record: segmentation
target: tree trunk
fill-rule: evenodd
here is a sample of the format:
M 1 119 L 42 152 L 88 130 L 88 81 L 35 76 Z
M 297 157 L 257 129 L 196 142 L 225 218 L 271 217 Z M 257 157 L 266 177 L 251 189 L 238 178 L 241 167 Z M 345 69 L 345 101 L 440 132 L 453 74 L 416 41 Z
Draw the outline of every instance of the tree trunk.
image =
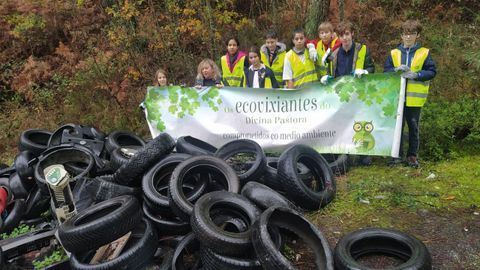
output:
M 338 4 L 339 6 L 339 13 L 340 21 L 343 21 L 344 19 L 345 4 L 345 0 L 339 0 Z
M 318 32 L 317 28 L 320 23 L 326 21 L 328 17 L 329 8 L 330 4 L 330 0 L 310 0 L 307 11 L 307 16 L 305 25 L 305 29 L 307 37 L 312 38 L 318 38 Z

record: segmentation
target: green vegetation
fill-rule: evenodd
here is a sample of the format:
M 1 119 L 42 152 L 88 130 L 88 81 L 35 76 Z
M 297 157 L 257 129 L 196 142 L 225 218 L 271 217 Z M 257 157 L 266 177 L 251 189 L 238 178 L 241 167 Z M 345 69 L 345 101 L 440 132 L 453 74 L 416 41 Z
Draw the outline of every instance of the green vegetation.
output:
M 58 246 L 50 255 L 32 261 L 32 263 L 34 267 L 34 269 L 41 269 L 56 263 L 64 261 L 68 259 L 68 257 L 62 247 Z
M 18 226 L 9 233 L 4 233 L 0 234 L 0 238 L 3 239 L 13 238 L 26 233 L 33 231 L 35 228 L 32 226 L 30 226 L 25 224 L 21 224 Z
M 413 226 L 412 222 L 420 222 L 415 218 L 411 218 L 419 211 L 432 211 L 453 212 L 480 207 L 480 187 L 478 181 L 480 177 L 480 155 L 477 154 L 439 162 L 423 162 L 418 170 L 402 166 L 388 168 L 385 160 L 377 159 L 372 167 L 355 167 L 343 177 L 337 178 L 337 198 L 325 208 L 309 214 L 311 219 L 323 226 L 327 220 L 333 224 L 342 224 L 342 229 L 348 231 L 364 227 L 394 227 L 401 230 L 409 228 Z

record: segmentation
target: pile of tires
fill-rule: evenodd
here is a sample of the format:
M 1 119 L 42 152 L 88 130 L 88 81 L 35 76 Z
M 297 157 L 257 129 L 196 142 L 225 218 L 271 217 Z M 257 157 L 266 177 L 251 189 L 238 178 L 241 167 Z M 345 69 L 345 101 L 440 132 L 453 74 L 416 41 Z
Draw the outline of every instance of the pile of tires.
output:
M 71 269 L 140 269 L 153 264 L 157 269 L 296 269 L 282 251 L 287 238 L 300 238 L 313 253 L 316 269 L 334 269 L 334 262 L 340 265 L 350 260 L 335 257 L 321 231 L 301 214 L 303 210 L 316 210 L 329 204 L 336 196 L 335 174 L 339 174 L 339 164 L 348 161 L 339 155 L 329 162 L 312 148 L 304 145 L 293 145 L 277 157 L 268 157 L 256 142 L 249 140 L 234 140 L 218 148 L 191 136 L 180 137 L 176 141 L 165 132 L 147 142 L 131 132 L 115 131 L 107 135 L 96 128 L 67 124 L 52 132 L 35 129 L 24 131 L 19 141 L 19 152 L 13 164 L 0 169 L 0 185 L 7 193 L 7 207 L 3 212 L 0 233 L 9 232 L 20 223 L 38 224 L 46 219 L 54 221 L 60 243 L 70 254 Z M 72 177 L 70 183 L 78 214 L 61 224 L 56 223 L 50 204 L 50 196 L 42 169 L 53 164 L 62 164 Z M 128 239 L 120 253 L 106 260 L 96 260 L 97 251 L 126 234 Z M 389 252 L 407 260 L 415 254 L 400 243 L 397 250 Z M 375 248 L 368 248 L 352 255 L 351 261 Z M 351 248 L 339 249 L 335 254 L 350 254 Z M 3 262 L 11 261 L 14 255 L 8 255 Z

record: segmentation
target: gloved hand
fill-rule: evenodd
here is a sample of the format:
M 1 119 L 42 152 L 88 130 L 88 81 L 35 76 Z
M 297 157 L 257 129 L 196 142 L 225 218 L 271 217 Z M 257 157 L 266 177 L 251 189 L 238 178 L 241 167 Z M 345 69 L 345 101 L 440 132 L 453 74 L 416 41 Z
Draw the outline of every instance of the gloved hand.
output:
M 322 76 L 322 77 L 320 81 L 323 85 L 327 85 L 332 79 L 333 81 L 333 77 L 329 75 L 326 75 Z
M 322 67 L 323 66 L 325 66 L 329 61 L 330 63 L 329 55 L 330 57 L 331 51 L 329 47 L 323 56 L 321 60 Z
M 354 76 L 358 78 L 361 78 L 363 75 L 368 74 L 370 73 L 366 70 L 362 69 L 356 69 L 354 72 Z
M 396 72 L 400 71 L 405 72 L 410 71 L 410 67 L 409 67 L 406 65 L 401 65 L 398 67 L 394 68 L 395 73 Z
M 406 79 L 417 79 L 419 77 L 418 73 L 410 71 L 406 71 L 408 72 L 404 72 L 401 74 L 401 78 L 402 77 Z
M 310 59 L 315 62 L 316 62 L 318 58 L 318 54 L 314 45 L 315 44 L 309 43 L 308 42 L 307 47 L 309 51 Z

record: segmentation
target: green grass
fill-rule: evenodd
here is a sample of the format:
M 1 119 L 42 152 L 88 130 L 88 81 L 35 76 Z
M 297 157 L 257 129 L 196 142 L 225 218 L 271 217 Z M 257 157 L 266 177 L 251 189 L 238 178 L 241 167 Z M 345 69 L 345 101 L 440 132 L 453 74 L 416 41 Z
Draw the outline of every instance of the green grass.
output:
M 460 209 L 466 209 L 480 207 L 480 155 L 472 155 L 436 163 L 422 162 L 419 170 L 403 166 L 393 167 L 387 167 L 385 159 L 377 159 L 371 167 L 355 167 L 348 172 L 346 176 L 337 178 L 337 196 L 335 200 L 323 209 L 308 214 L 308 216 L 318 224 L 326 223 L 337 224 L 342 224 L 342 228 L 355 229 L 364 226 L 407 228 L 413 222 L 408 218 L 411 214 L 413 221 L 417 211 L 429 210 L 456 211 Z M 436 175 L 429 179 L 429 175 Z

